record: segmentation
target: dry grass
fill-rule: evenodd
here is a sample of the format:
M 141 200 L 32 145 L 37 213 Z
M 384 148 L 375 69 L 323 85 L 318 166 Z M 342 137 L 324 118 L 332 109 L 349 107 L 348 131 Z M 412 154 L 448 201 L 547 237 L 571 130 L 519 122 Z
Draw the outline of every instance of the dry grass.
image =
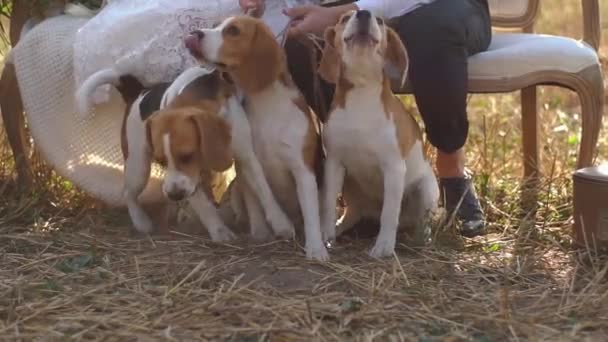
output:
M 440 231 L 434 246 L 416 250 L 401 244 L 393 260 L 375 261 L 364 254 L 374 240 L 364 237 L 342 239 L 331 252 L 331 264 L 307 262 L 298 243 L 282 241 L 260 246 L 241 241 L 232 245 L 215 245 L 199 234 L 176 233 L 165 237 L 140 238 L 129 233 L 129 218 L 120 210 L 92 210 L 92 201 L 43 166 L 37 165 L 38 186 L 33 194 L 22 195 L 13 189 L 10 157 L 5 149 L 0 158 L 0 255 L 0 340 L 229 340 L 240 341 L 267 340 L 476 340 L 577 340 L 602 341 L 608 339 L 608 259 L 588 252 L 574 252 L 570 245 L 571 199 L 571 173 L 575 160 L 580 129 L 580 107 L 574 94 L 564 90 L 541 88 L 539 100 L 544 174 L 538 213 L 534 218 L 519 212 L 520 178 L 522 173 L 519 95 L 473 96 L 470 101 L 471 131 L 468 147 L 469 159 L 491 226 L 489 236 L 465 241 L 450 231 Z M 580 37 L 580 27 L 567 25 L 580 15 L 579 0 L 543 1 L 544 11 L 537 31 Z M 599 160 L 608 160 L 608 141 L 605 128 L 600 135 Z M 608 53 L 608 25 L 605 21 L 603 53 Z M 608 3 L 601 3 L 603 16 L 608 19 Z

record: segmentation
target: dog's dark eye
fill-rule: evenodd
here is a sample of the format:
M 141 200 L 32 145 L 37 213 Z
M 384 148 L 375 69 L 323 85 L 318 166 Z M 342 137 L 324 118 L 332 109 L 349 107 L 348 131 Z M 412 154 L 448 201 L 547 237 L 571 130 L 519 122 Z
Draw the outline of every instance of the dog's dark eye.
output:
M 376 20 L 379 26 L 380 24 L 380 26 L 384 25 L 384 21 L 382 19 L 377 17 Z
M 182 164 L 186 164 L 190 163 L 193 159 L 194 155 L 193 153 L 186 153 L 188 154 L 183 154 L 178 157 L 179 162 Z
M 233 25 L 229 25 L 225 30 L 226 34 L 230 35 L 231 36 L 236 36 L 240 34 L 240 32 L 239 28 Z
M 343 16 L 340 22 L 341 24 L 345 24 L 351 17 L 350 15 L 346 15 L 344 16 Z

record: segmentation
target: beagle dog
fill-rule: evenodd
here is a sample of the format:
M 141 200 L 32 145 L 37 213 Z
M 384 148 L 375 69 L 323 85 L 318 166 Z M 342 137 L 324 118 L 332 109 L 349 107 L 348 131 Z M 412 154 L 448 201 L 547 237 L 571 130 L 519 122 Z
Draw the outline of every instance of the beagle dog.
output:
M 291 78 L 287 70 L 285 53 L 266 24 L 258 19 L 247 16 L 234 16 L 226 19 L 214 28 L 194 32 L 190 38 L 191 50 L 197 51 L 194 55 L 203 63 L 210 63 L 228 72 L 244 95 L 244 106 L 251 126 L 254 149 L 273 192 L 290 218 L 304 226 L 306 255 L 310 259 L 327 260 L 329 256 L 321 238 L 317 173 L 322 165 L 322 146 L 320 141 L 319 122 Z M 237 174 L 238 186 L 233 189 L 241 191 L 248 217 L 252 236 L 264 240 L 270 236 L 258 202 L 253 195 L 255 191 L 245 182 L 241 182 Z
M 332 107 L 323 132 L 323 138 L 327 154 L 325 164 L 325 190 L 322 202 L 322 231 L 324 239 L 333 240 L 336 235 L 336 201 L 341 190 L 347 207 L 338 229 L 338 234 L 348 230 L 362 218 L 380 219 L 380 229 L 375 244 L 369 253 L 373 257 L 387 257 L 393 255 L 398 227 L 414 227 L 416 239 L 423 238 L 424 225 L 429 213 L 436 210 L 439 194 L 439 190 L 433 170 L 424 153 L 421 131 L 413 116 L 406 112 L 404 106 L 391 90 L 391 84 L 386 70 L 398 70 L 402 81 L 407 73 L 408 61 L 407 52 L 397 33 L 387 26 L 381 18 L 374 17 L 369 11 L 361 10 L 344 14 L 335 26 L 326 29 L 324 50 L 319 69 L 321 77 L 336 85 Z
M 120 75 L 113 69 L 101 70 L 86 80 L 76 94 L 79 110 L 83 114 L 88 111 L 91 94 L 98 86 L 109 83 L 114 85 L 125 101 L 126 107 L 121 134 L 121 146 L 125 163 L 125 175 L 124 194 L 129 213 L 136 230 L 142 233 L 150 233 L 155 226 L 138 199 L 149 180 L 152 160 L 163 165 L 166 171 L 162 184 L 162 190 L 166 198 L 175 201 L 187 199 L 207 229 L 213 242 L 226 241 L 236 237 L 231 230 L 223 224 L 211 199 L 212 192 L 224 179 L 224 172 L 232 166 L 233 160 L 231 147 L 232 135 L 231 126 L 222 113 L 226 112 L 230 100 L 234 95 L 235 87 L 218 71 L 197 67 L 186 70 L 174 82 L 157 84 L 147 89 L 132 75 Z M 167 222 L 158 222 L 159 226 L 164 226 Z

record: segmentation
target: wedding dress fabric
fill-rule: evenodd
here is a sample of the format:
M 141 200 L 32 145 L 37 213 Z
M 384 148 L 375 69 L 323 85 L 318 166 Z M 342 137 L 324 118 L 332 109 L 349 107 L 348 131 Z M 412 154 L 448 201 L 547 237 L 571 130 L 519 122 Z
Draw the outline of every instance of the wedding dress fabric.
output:
M 145 84 L 152 84 L 169 81 L 176 78 L 180 72 L 196 63 L 184 47 L 183 38 L 190 32 L 198 28 L 208 28 L 225 18 L 242 12 L 236 0 L 115 0 L 109 2 L 107 6 L 77 32 L 74 51 L 74 61 L 76 85 L 82 84 L 90 75 L 103 68 L 113 67 L 120 71 L 127 71 L 137 77 Z M 306 3 L 306 0 L 269 0 L 266 4 L 266 10 L 262 19 L 269 25 L 276 36 L 284 29 L 289 19 L 280 12 L 286 7 Z M 94 96 L 94 103 L 101 103 L 107 101 L 109 87 L 100 87 Z
M 11 60 L 15 67 L 31 134 L 37 147 L 48 163 L 62 176 L 93 196 L 111 205 L 123 206 L 123 161 L 120 145 L 120 132 L 125 106 L 116 90 L 108 87 L 97 93 L 93 117 L 84 118 L 75 111 L 75 90 L 89 75 L 103 68 L 115 67 L 122 72 L 133 74 L 147 84 L 163 81 L 170 81 L 194 62 L 183 46 L 183 37 L 193 29 L 210 26 L 226 17 L 240 12 L 237 0 L 112 0 L 96 16 L 86 18 L 64 15 L 48 19 L 37 25 L 23 37 L 11 53 Z M 276 34 L 287 25 L 287 18 L 280 14 L 283 8 L 305 2 L 307 0 L 268 0 L 264 18 Z M 160 183 L 163 171 L 154 165 L 151 180 L 140 198 L 145 202 L 156 202 L 161 198 Z

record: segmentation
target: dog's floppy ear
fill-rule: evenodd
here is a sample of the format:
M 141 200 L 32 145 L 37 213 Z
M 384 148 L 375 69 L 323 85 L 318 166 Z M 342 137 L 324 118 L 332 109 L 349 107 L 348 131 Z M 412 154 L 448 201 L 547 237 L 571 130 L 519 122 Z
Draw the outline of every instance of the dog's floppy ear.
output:
M 249 49 L 248 54 L 239 69 L 235 75 L 236 80 L 246 92 L 257 92 L 263 89 L 278 78 L 285 62 L 281 48 L 278 44 L 269 28 L 262 21 L 256 21 L 252 27 L 255 31 Z
M 387 26 L 386 30 L 387 38 L 387 44 L 385 56 L 386 60 L 385 70 L 389 76 L 392 76 L 399 79 L 401 88 L 403 86 L 407 77 L 409 60 L 405 47 L 398 34 L 391 28 Z
M 199 112 L 189 116 L 196 126 L 199 133 L 200 145 L 200 149 L 204 159 L 211 169 L 218 172 L 227 170 L 233 164 L 233 157 L 231 143 L 232 137 L 231 128 L 227 121 L 215 115 L 208 114 L 203 112 Z
M 341 63 L 339 54 L 335 45 L 335 40 L 336 32 L 334 27 L 328 27 L 324 33 L 325 46 L 322 54 L 322 58 L 318 69 L 319 75 L 326 81 L 330 83 L 336 84 L 338 81 Z

